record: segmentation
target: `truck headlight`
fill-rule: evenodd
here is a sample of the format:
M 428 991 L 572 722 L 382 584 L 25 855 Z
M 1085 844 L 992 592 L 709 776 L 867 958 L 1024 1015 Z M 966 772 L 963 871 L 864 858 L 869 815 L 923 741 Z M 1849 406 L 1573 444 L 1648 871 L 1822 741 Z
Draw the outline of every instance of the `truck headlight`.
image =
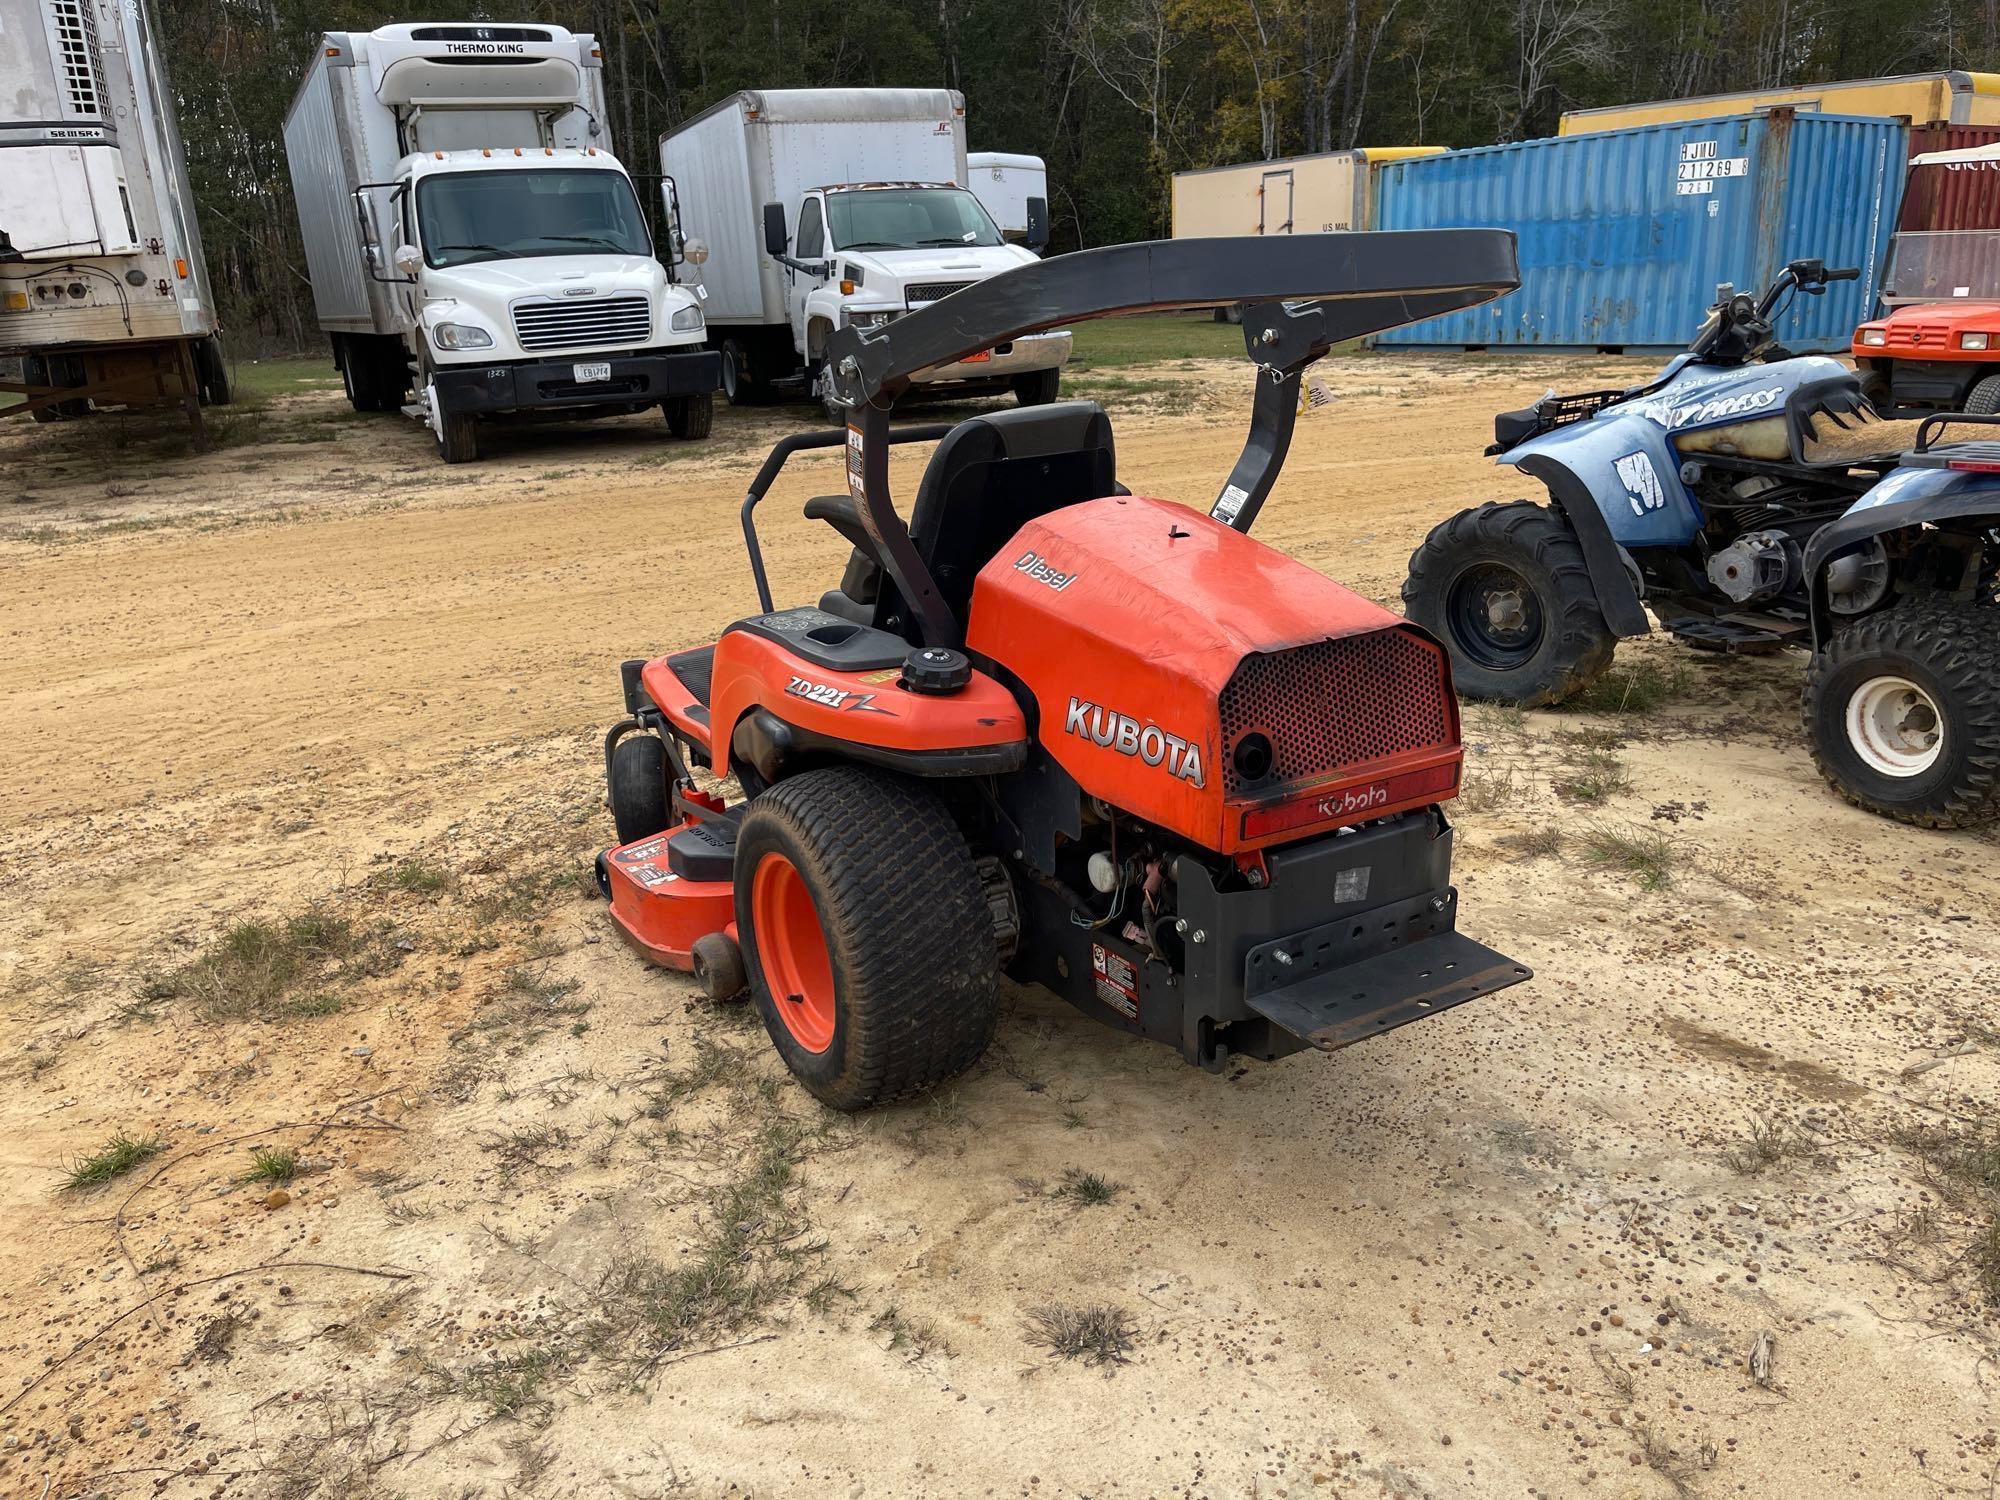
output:
M 1881 347 L 1886 345 L 1887 339 L 1887 330 L 1882 328 L 1865 328 L 1861 331 L 1860 342 L 1867 347 Z
M 861 329 L 870 329 L 880 327 L 890 322 L 893 315 L 890 311 L 849 311 L 846 316 L 850 326 Z
M 670 322 L 670 327 L 673 332 L 695 332 L 703 329 L 703 317 L 699 306 L 690 305 L 673 312 Z
M 493 343 L 492 336 L 485 330 L 476 326 L 442 321 L 432 329 L 433 340 L 439 349 L 454 350 L 481 349 L 491 347 Z
M 1989 334 L 1985 332 L 1965 332 L 1960 335 L 1960 347 L 1965 350 L 1976 351 L 1986 351 L 1989 346 Z

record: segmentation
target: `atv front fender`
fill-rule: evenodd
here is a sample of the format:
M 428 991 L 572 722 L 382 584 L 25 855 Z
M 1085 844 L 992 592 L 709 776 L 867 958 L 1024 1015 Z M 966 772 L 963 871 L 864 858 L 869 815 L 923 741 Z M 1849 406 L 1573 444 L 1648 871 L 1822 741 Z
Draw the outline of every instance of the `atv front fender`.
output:
M 2000 476 L 1934 467 L 1906 466 L 1893 471 L 1837 519 L 1820 529 L 1811 539 L 1805 554 L 1805 571 L 1810 584 L 1810 618 L 1815 648 L 1825 642 L 1833 620 L 1826 592 L 1826 569 L 1834 560 L 1871 539 L 1922 525 L 1950 533 L 1971 534 L 2000 526 Z M 1966 548 L 1975 577 L 1979 552 L 1976 543 Z
M 1606 520 L 1590 490 L 1570 467 L 1544 453 L 1530 453 L 1513 460 L 1514 465 L 1544 484 L 1554 504 L 1576 533 L 1600 608 L 1608 627 L 1619 637 L 1632 637 L 1650 632 L 1649 619 Z

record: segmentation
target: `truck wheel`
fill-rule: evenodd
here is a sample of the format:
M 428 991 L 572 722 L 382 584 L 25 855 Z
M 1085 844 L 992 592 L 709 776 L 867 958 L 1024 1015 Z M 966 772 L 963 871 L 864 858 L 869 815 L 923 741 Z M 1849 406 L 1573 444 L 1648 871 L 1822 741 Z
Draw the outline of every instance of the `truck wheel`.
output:
M 233 396 L 227 361 L 218 336 L 212 334 L 195 345 L 194 354 L 202 401 L 209 406 L 226 407 L 232 403 Z
M 438 454 L 446 464 L 456 464 L 476 461 L 479 457 L 479 432 L 477 418 L 470 413 L 448 411 L 442 405 L 433 381 L 426 388 L 425 395 Z
M 1450 652 L 1457 689 L 1465 696 L 1535 706 L 1557 702 L 1581 690 L 1610 667 L 1617 640 L 1605 622 L 1578 541 L 1565 520 L 1542 505 L 1519 501 L 1487 504 L 1455 516 L 1433 529 L 1411 558 L 1402 593 L 1407 616 L 1442 640 Z
M 926 1090 L 974 1063 L 989 1042 L 997 1016 L 999 961 L 993 921 L 971 851 L 941 801 L 923 787 L 871 769 L 838 765 L 799 774 L 753 800 L 739 827 L 735 860 L 735 912 L 752 995 L 771 1039 L 791 1072 L 819 1099 L 838 1110 L 857 1110 Z
M 667 428 L 674 438 L 686 440 L 706 439 L 711 433 L 713 414 L 713 393 L 670 397 L 662 403 Z
M 1013 387 L 1018 404 L 1025 407 L 1050 404 L 1059 398 L 1061 369 L 1057 368 L 1033 372 L 1014 378 Z
M 1904 604 L 1845 626 L 1810 661 L 1803 696 L 1804 725 L 1816 764 L 1833 787 L 1854 804 L 1884 816 L 1930 828 L 1967 828 L 2000 819 L 2000 610 L 1970 605 Z
M 1963 410 L 1971 414 L 1993 414 L 2000 411 L 2000 374 L 1984 376 L 1974 384 L 1968 393 Z
M 720 347 L 722 388 L 726 398 L 733 407 L 759 404 L 763 398 L 763 387 L 757 378 L 747 349 L 737 339 L 725 339 Z
M 619 741 L 613 750 L 608 775 L 608 796 L 620 847 L 658 833 L 667 827 L 670 820 L 665 745 L 653 734 L 632 734 Z

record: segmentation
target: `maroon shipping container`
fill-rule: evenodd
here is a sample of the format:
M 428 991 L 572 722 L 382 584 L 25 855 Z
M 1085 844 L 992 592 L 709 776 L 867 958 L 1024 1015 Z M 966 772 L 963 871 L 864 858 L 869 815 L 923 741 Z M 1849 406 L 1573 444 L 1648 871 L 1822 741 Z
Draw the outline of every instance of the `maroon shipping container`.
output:
M 1908 174 L 1897 228 L 1901 231 L 2000 230 L 2000 161 L 1957 167 L 1937 166 L 1912 167 Z M 1910 133 L 1911 158 L 1927 153 L 1984 146 L 2000 142 L 2000 125 L 1934 124 L 1914 126 Z

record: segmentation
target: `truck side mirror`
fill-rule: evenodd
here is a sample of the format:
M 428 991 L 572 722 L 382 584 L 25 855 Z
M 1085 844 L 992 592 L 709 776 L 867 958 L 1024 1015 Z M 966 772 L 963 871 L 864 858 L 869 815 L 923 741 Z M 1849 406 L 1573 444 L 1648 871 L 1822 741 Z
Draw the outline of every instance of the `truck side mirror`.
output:
M 762 208 L 763 220 L 764 246 L 767 253 L 774 258 L 782 258 L 787 254 L 788 240 L 784 206 L 779 203 L 766 203 Z
M 405 276 L 415 278 L 422 265 L 422 256 L 417 247 L 405 244 L 397 248 L 393 256 L 393 264 L 396 270 Z
M 1049 218 L 1046 198 L 1030 196 L 1026 201 L 1026 214 L 1027 222 L 1025 240 L 1026 247 L 1039 254 L 1049 243 Z

